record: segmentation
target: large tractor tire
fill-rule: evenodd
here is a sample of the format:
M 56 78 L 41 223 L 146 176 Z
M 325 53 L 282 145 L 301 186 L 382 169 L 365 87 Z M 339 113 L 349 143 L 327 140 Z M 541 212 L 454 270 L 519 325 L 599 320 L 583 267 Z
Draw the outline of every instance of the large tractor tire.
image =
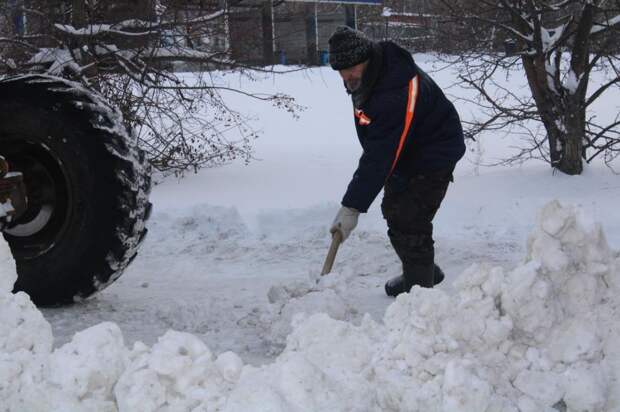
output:
M 13 290 L 27 292 L 35 304 L 44 306 L 66 304 L 84 299 L 103 289 L 119 277 L 134 258 L 146 232 L 145 223 L 150 213 L 148 194 L 150 190 L 150 174 L 143 153 L 137 146 L 137 138 L 124 127 L 119 112 L 110 106 L 98 95 L 83 88 L 78 84 L 54 77 L 35 75 L 0 80 L 0 154 L 8 160 L 12 170 L 22 172 L 27 196 L 27 210 L 3 232 L 15 259 L 18 277 Z

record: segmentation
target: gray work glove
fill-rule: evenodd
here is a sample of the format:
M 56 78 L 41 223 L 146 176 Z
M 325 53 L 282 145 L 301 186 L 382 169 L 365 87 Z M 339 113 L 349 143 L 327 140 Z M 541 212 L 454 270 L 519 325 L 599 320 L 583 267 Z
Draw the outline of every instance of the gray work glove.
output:
M 347 239 L 356 226 L 360 212 L 355 209 L 343 206 L 342 206 L 338 212 L 330 229 L 330 232 L 333 234 L 338 231 L 342 233 L 343 241 Z

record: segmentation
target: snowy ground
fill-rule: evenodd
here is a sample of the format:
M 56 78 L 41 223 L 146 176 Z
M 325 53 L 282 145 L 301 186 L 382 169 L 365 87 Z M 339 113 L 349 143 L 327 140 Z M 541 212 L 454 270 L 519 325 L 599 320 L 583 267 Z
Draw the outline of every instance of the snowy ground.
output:
M 45 317 L 52 323 L 57 346 L 68 341 L 75 332 L 107 319 L 120 325 L 128 342 L 139 340 L 151 344 L 169 328 L 200 335 L 216 351 L 233 350 L 249 361 L 262 364 L 274 354 L 251 314 L 267 305 L 267 291 L 276 284 L 304 280 L 320 271 L 330 240 L 327 232 L 360 153 L 351 118 L 351 105 L 336 73 L 329 69 L 320 69 L 250 84 L 229 79 L 235 86 L 250 87 L 257 91 L 281 91 L 293 95 L 306 109 L 298 120 L 267 105 L 256 105 L 247 113 L 256 117 L 254 125 L 264 133 L 256 142 L 256 160 L 247 166 L 240 163 L 201 172 L 178 181 L 172 177 L 153 189 L 152 198 L 155 209 L 149 225 L 149 235 L 137 259 L 119 281 L 93 300 L 76 307 L 44 310 Z M 445 286 L 473 262 L 485 261 L 511 267 L 524 258 L 525 238 L 534 225 L 536 213 L 546 202 L 556 199 L 583 206 L 595 219 L 604 222 L 612 246 L 620 249 L 620 219 L 614 217 L 620 196 L 620 179 L 604 167 L 589 168 L 581 177 L 554 176 L 545 164 L 529 164 L 514 169 L 477 167 L 475 161 L 491 162 L 508 152 L 509 139 L 491 135 L 479 146 L 474 144 L 456 171 L 456 179 L 436 219 L 437 256 L 448 277 Z M 377 200 L 349 241 L 341 248 L 334 271 L 355 275 L 346 294 L 346 303 L 356 312 L 355 319 L 367 312 L 379 320 L 392 300 L 383 295 L 383 282 L 400 271 L 397 258 L 389 245 Z M 452 83 L 453 76 L 448 70 L 435 76 L 444 87 Z M 419 56 L 422 66 L 432 67 L 429 56 Z M 231 95 L 239 108 L 248 102 Z M 458 109 L 465 114 L 473 109 L 466 105 Z M 460 94 L 452 87 L 449 93 Z
M 606 347 L 618 339 L 604 330 L 612 322 L 601 315 L 618 309 L 601 285 L 618 281 L 618 263 L 612 251 L 597 257 L 605 242 L 589 223 L 575 230 L 576 221 L 589 221 L 553 204 L 548 210 L 565 212 L 565 220 L 540 225 L 536 237 L 542 244 L 527 251 L 526 237 L 535 229 L 537 212 L 553 199 L 581 206 L 587 216 L 602 223 L 611 249 L 620 250 L 620 220 L 616 214 L 620 198 L 620 178 L 603 166 L 590 166 L 581 177 L 554 176 L 545 164 L 527 163 L 518 168 L 478 167 L 475 161 L 492 161 L 506 153 L 511 140 L 490 136 L 468 150 L 436 220 L 437 260 L 448 276 L 435 295 L 420 291 L 397 303 L 383 294 L 383 283 L 400 270 L 376 202 L 339 253 L 334 271 L 318 285 L 314 284 L 329 245 L 328 228 L 360 153 L 353 128 L 350 104 L 336 74 L 326 68 L 243 85 L 258 90 L 277 90 L 292 94 L 307 108 L 297 121 L 266 106 L 251 105 L 263 135 L 256 143 L 256 162 L 203 171 L 179 181 L 170 177 L 152 190 L 155 209 L 149 223 L 149 234 L 136 261 L 116 283 L 92 300 L 67 308 L 42 310 L 45 319 L 51 323 L 56 348 L 70 341 L 76 332 L 105 321 L 116 322 L 129 348 L 138 340 L 153 348 L 137 346 L 130 355 L 119 348 L 120 333 L 109 323 L 90 334 L 95 341 L 104 335 L 117 369 L 104 377 L 107 394 L 124 370 L 115 391 L 117 406 L 130 410 L 148 400 L 161 407 L 160 396 L 206 399 L 204 394 L 185 395 L 198 384 L 192 379 L 164 395 L 148 392 L 150 375 L 136 365 L 147 361 L 160 375 L 196 366 L 164 354 L 180 345 L 196 360 L 208 352 L 202 342 L 219 358 L 217 385 L 211 407 L 197 410 L 215 410 L 233 393 L 227 410 L 467 410 L 485 410 L 483 398 L 493 399 L 489 410 L 539 411 L 554 405 L 572 410 L 619 410 L 617 387 L 607 369 L 619 363 L 601 363 L 602 353 L 613 360 L 617 354 Z M 450 319 L 460 319 L 454 308 L 473 311 L 465 319 L 496 319 L 494 336 L 486 336 L 478 349 L 461 334 L 476 336 L 477 325 L 465 332 L 448 325 Z M 437 300 L 436 338 L 459 340 L 459 355 L 449 342 L 428 342 L 434 335 L 415 331 L 432 301 Z M 513 302 L 494 315 L 488 313 L 488 299 L 507 299 L 507 288 L 524 286 L 548 291 L 533 297 L 525 289 L 516 294 Z M 326 312 L 333 318 L 352 322 L 355 326 L 315 316 L 299 326 L 283 352 L 295 312 L 315 313 Z M 571 303 L 600 319 L 600 329 L 580 331 L 587 319 L 571 324 Z M 519 313 L 519 307 L 545 308 L 562 300 L 558 313 L 533 321 L 530 314 Z M 596 279 L 594 285 L 564 289 L 561 273 Z M 505 278 L 485 266 L 471 270 L 455 285 L 455 279 L 477 261 L 504 267 Z M 418 341 L 420 353 L 398 354 L 398 340 Z M 496 348 L 503 339 L 508 347 L 493 359 L 484 358 L 477 350 Z M 75 341 L 54 354 L 58 363 L 74 348 L 83 355 L 83 344 Z M 367 383 L 395 384 L 394 393 L 365 391 Z M 618 112 L 618 95 L 600 106 L 600 115 Z M 397 378 L 403 372 L 421 392 L 411 395 Z M 196 335 L 200 340 L 168 334 L 158 345 L 156 341 L 170 329 Z M 506 377 L 516 385 L 502 387 L 498 365 L 506 365 Z M 565 342 L 563 354 L 549 360 L 551 346 Z M 535 336 L 542 328 L 557 334 L 543 343 Z M 446 87 L 453 78 L 449 71 L 434 76 Z M 413 330 L 400 330 L 393 322 L 413 322 Z M 526 259 L 544 261 L 541 269 L 523 264 Z M 326 400 L 320 404 L 307 390 L 322 392 Z M 429 376 L 411 376 L 411 370 L 422 366 Z M 419 56 L 422 67 L 432 66 L 431 56 Z M 260 369 L 244 368 L 240 379 L 241 364 L 268 365 Z M 500 311 L 507 310 L 515 325 L 508 325 Z M 292 387 L 285 379 L 309 383 Z M 375 377 L 368 377 L 367 364 L 373 365 Z M 576 256 L 580 250 L 592 251 L 589 256 Z M 606 390 L 615 393 L 605 405 Z M 10 265 L 0 263 L 0 270 L 10 271 Z M 458 107 L 466 116 L 472 108 Z M 529 359 L 527 366 L 514 359 Z M 607 386 L 593 390 L 600 381 Z M 477 394 L 468 398 L 467 389 Z M 295 353 L 308 354 L 302 360 Z M 244 107 L 240 98 L 233 103 Z

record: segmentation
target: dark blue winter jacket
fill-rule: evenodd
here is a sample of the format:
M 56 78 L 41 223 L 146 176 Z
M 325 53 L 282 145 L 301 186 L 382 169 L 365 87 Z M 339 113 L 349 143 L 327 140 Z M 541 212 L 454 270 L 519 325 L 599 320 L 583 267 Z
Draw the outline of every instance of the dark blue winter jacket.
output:
M 362 81 L 362 92 L 353 95 L 355 126 L 363 151 L 359 164 L 342 201 L 342 205 L 366 212 L 388 179 L 407 179 L 417 173 L 437 171 L 453 167 L 464 154 L 465 147 L 461 123 L 456 109 L 432 79 L 416 65 L 410 53 L 392 42 L 381 42 L 376 46 Z M 408 134 L 402 140 L 409 96 L 409 83 L 415 76 L 419 77 L 419 88 L 415 102 L 415 110 Z M 400 155 L 391 174 L 400 141 L 404 141 Z

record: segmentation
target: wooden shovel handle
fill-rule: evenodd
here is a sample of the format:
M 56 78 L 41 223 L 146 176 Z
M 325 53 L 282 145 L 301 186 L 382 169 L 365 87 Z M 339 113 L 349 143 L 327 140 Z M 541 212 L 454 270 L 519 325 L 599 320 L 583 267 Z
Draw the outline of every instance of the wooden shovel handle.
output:
M 326 258 L 324 264 L 323 269 L 321 273 L 321 276 L 325 275 L 331 272 L 332 267 L 334 263 L 338 249 L 343 240 L 342 234 L 340 231 L 336 231 L 333 235 L 331 244 Z

